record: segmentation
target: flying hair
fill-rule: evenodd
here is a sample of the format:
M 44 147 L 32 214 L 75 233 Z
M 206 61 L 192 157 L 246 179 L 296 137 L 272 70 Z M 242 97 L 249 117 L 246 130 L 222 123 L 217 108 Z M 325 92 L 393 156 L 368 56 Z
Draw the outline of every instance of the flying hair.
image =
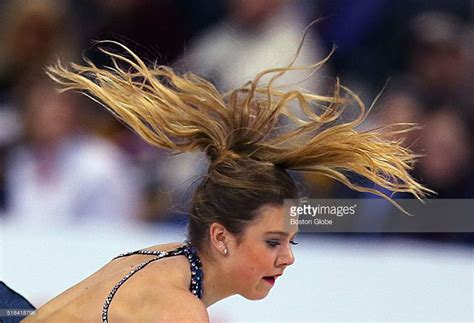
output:
M 85 65 L 72 64 L 69 68 L 63 67 L 60 62 L 47 68 L 47 74 L 63 87 L 61 91 L 78 90 L 98 102 L 150 144 L 177 153 L 203 150 L 211 161 L 207 177 L 212 177 L 214 182 L 226 187 L 253 190 L 261 189 L 253 182 L 249 182 L 245 176 L 239 176 L 239 172 L 246 169 L 276 167 L 287 170 L 317 172 L 343 183 L 353 190 L 372 193 L 383 197 L 399 207 L 395 201 L 380 190 L 351 181 L 349 174 L 356 174 L 391 192 L 407 192 L 420 199 L 432 192 L 412 178 L 410 173 L 418 156 L 414 154 L 399 141 L 393 140 L 394 134 L 407 133 L 417 126 L 407 123 L 390 125 L 379 129 L 360 131 L 356 130 L 366 118 L 369 111 L 356 94 L 336 81 L 331 95 L 319 95 L 303 90 L 277 87 L 273 85 L 283 74 L 295 71 L 315 71 L 327 61 L 330 55 L 318 63 L 307 66 L 293 66 L 304 41 L 303 37 L 294 59 L 285 67 L 263 70 L 254 79 L 228 93 L 222 93 L 211 83 L 192 73 L 178 74 L 169 67 L 153 64 L 149 67 L 132 51 L 122 44 L 112 41 L 102 41 L 98 44 L 116 46 L 125 53 L 119 54 L 103 47 L 98 49 L 110 57 L 112 64 L 105 68 L 98 68 L 91 60 L 85 59 Z M 341 116 L 348 105 L 357 107 L 358 115 L 350 121 L 343 121 Z

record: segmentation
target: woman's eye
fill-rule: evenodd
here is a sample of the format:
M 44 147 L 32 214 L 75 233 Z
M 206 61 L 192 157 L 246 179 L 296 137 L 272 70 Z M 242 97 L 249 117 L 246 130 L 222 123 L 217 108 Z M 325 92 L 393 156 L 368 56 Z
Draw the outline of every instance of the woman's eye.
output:
M 274 240 L 270 240 L 266 242 L 268 243 L 267 244 L 271 247 L 275 247 L 281 244 L 279 243 L 281 242 Z
M 271 247 L 275 247 L 282 244 L 281 243 L 281 242 L 277 240 L 270 240 L 266 242 L 268 243 L 267 244 Z M 292 240 L 290 242 L 291 245 L 298 245 L 298 243 Z

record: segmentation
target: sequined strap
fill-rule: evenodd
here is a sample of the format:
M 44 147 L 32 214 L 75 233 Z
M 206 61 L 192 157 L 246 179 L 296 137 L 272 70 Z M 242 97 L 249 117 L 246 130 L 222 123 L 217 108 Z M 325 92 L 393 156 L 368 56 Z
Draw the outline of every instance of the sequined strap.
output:
M 112 299 L 119 288 L 131 277 L 137 272 L 142 269 L 147 265 L 152 262 L 162 259 L 164 257 L 157 257 L 150 260 L 143 262 L 137 266 L 132 270 L 117 283 L 111 291 L 107 297 L 104 304 L 103 303 L 102 318 L 103 323 L 108 323 L 108 310 L 111 303 Z
M 104 303 L 102 313 L 102 323 L 108 323 L 108 310 L 111 303 L 112 299 L 119 288 L 131 277 L 137 272 L 149 264 L 160 259 L 173 256 L 183 255 L 187 257 L 190 263 L 191 275 L 190 291 L 198 298 L 202 298 L 202 275 L 201 262 L 194 247 L 187 241 L 185 244 L 171 251 L 166 252 L 160 251 L 148 250 L 144 249 L 131 252 L 124 253 L 112 259 L 113 260 L 119 258 L 137 254 L 146 255 L 152 255 L 156 257 L 141 263 L 132 270 L 116 284 L 107 297 Z
M 140 250 L 134 251 L 121 254 L 117 256 L 112 259 L 113 260 L 124 257 L 132 255 L 140 254 L 145 255 L 154 255 L 158 257 L 166 257 L 168 254 L 168 252 L 157 251 L 153 250 L 142 249 Z

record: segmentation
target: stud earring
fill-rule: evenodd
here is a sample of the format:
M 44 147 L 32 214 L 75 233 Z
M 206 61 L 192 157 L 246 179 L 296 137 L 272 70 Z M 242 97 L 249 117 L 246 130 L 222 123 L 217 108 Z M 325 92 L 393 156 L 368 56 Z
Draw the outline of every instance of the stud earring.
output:
M 228 253 L 228 249 L 226 248 L 225 247 L 223 251 L 224 255 L 227 255 Z

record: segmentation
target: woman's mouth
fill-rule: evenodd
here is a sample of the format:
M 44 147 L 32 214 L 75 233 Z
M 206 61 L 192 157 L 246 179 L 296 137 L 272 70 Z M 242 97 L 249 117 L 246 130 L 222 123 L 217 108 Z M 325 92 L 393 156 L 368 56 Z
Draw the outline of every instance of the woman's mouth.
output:
M 274 285 L 276 278 L 275 276 L 269 276 L 262 278 L 272 286 Z

